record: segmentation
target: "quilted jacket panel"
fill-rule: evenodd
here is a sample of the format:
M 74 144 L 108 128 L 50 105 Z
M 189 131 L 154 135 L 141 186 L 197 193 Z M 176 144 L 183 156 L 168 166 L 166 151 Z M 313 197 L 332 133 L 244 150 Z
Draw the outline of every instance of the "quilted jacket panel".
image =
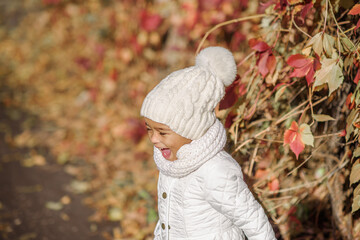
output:
M 271 240 L 276 239 L 272 228 L 262 207 L 255 199 L 244 181 L 240 166 L 231 156 L 224 151 L 220 151 L 216 156 L 204 164 L 194 172 L 182 178 L 175 178 L 165 175 L 160 172 L 158 184 L 158 198 L 159 220 L 154 233 L 156 240 L 163 240 L 167 239 L 176 240 L 240 240 L 244 239 L 244 232 L 249 240 Z

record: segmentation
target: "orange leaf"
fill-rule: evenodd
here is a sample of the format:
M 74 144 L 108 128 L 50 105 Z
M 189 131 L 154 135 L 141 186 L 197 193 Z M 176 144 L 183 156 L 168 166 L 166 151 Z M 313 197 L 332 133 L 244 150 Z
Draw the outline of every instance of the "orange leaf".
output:
M 276 191 L 280 189 L 280 184 L 278 179 L 276 178 L 274 179 L 270 182 L 268 184 L 268 188 L 272 191 Z
M 360 4 L 356 4 L 356 6 L 355 4 L 351 10 L 350 10 L 348 14 L 351 15 L 356 15 L 360 13 Z
M 360 122 L 354 122 L 353 125 L 354 127 L 359 128 L 360 128 Z
M 254 177 L 257 179 L 260 179 L 266 177 L 268 175 L 269 171 L 268 169 L 263 169 L 259 168 L 261 169 L 257 169 Z
M 346 99 L 346 103 L 345 103 L 349 110 L 351 110 L 355 105 L 355 101 L 351 101 L 352 95 L 354 94 L 350 93 L 349 93 Z
M 290 149 L 295 153 L 297 160 L 299 155 L 304 149 L 305 147 L 305 145 L 302 140 L 301 135 L 301 133 L 297 123 L 294 120 L 291 124 L 291 127 L 287 130 L 285 131 L 284 136 L 284 145 L 288 144 L 290 145 Z

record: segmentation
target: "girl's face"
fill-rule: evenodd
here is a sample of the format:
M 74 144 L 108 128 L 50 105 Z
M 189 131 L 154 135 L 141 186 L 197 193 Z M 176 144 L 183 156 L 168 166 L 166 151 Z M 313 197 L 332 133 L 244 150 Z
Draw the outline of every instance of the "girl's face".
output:
M 149 138 L 156 148 L 160 150 L 164 158 L 170 161 L 173 161 L 177 159 L 176 155 L 178 150 L 184 145 L 190 143 L 192 140 L 183 137 L 179 135 L 173 131 L 166 125 L 153 121 L 145 117 L 145 121 Z

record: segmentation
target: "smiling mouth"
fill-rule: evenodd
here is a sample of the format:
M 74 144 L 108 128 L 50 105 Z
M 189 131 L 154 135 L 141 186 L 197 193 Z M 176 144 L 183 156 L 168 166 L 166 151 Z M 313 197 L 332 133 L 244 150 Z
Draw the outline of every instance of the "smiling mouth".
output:
M 171 152 L 169 148 L 160 148 L 160 150 L 162 154 L 162 155 L 165 159 L 169 160 L 171 155 Z

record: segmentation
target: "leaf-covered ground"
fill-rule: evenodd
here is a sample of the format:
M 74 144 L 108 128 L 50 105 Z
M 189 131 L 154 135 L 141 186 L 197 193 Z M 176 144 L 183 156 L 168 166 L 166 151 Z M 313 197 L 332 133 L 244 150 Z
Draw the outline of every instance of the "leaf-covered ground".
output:
M 262 13 L 248 21 L 229 24 L 212 32 L 206 39 L 205 45 L 221 45 L 231 49 L 238 64 L 240 77 L 227 91 L 227 96 L 220 106 L 219 117 L 223 119 L 229 134 L 228 149 L 241 164 L 249 184 L 266 209 L 280 239 L 349 239 L 350 230 L 355 234 L 359 229 L 358 217 L 350 218 L 352 189 L 348 186 L 352 145 L 345 143 L 342 132 L 350 106 L 356 103 L 347 96 L 358 81 L 349 81 L 357 71 L 355 49 L 341 37 L 346 54 L 353 57 L 347 65 L 344 85 L 341 62 L 329 57 L 336 45 L 331 36 L 324 33 L 317 35 L 321 27 L 313 19 L 327 20 L 314 9 L 329 10 L 328 4 L 349 9 L 354 3 L 339 5 L 339 1 L 284 1 L 212 0 L 166 1 L 124 0 L 120 1 L 100 0 L 83 1 L 73 0 L 25 0 L 0 3 L 0 96 L 2 116 L 18 123 L 17 127 L 1 119 L 0 130 L 5 143 L 15 149 L 27 149 L 14 156 L 7 156 L 1 151 L 1 171 L 7 171 L 9 164 L 16 164 L 20 180 L 50 168 L 64 185 L 55 195 L 36 204 L 36 209 L 28 208 L 23 211 L 49 213 L 69 227 L 73 215 L 79 210 L 78 221 L 89 221 L 81 231 L 108 239 L 152 239 L 152 234 L 157 218 L 156 194 L 157 170 L 152 158 L 152 151 L 139 111 L 144 96 L 157 82 L 172 71 L 192 64 L 196 50 L 206 32 L 217 24 L 244 16 Z M 5 239 L 11 239 L 20 225 L 25 227 L 17 238 L 34 239 L 39 236 L 28 230 L 34 225 L 25 225 L 26 219 L 0 218 L 0 232 Z M 20 188 L 20 195 L 28 197 L 36 192 L 46 195 L 54 182 L 44 180 L 46 184 L 23 186 L 8 185 L 5 189 Z M 327 26 L 329 34 L 336 34 L 336 23 L 332 20 Z M 0 211 L 6 211 L 11 203 L 0 198 Z M 348 20 L 340 23 L 354 31 L 355 25 Z M 5 183 L 11 182 L 11 175 L 1 173 Z M 323 88 L 308 97 L 307 92 L 316 87 Z M 355 33 L 349 37 L 356 43 L 357 38 Z M 350 181 L 355 184 L 358 180 L 354 176 Z M 94 211 L 88 219 L 89 207 Z M 357 20 L 356 16 L 349 16 L 349 20 Z M 79 205 L 70 207 L 76 200 Z M 339 13 L 338 18 L 348 15 Z M 275 12 L 269 12 L 272 5 Z M 335 119 L 333 124 L 326 122 Z

